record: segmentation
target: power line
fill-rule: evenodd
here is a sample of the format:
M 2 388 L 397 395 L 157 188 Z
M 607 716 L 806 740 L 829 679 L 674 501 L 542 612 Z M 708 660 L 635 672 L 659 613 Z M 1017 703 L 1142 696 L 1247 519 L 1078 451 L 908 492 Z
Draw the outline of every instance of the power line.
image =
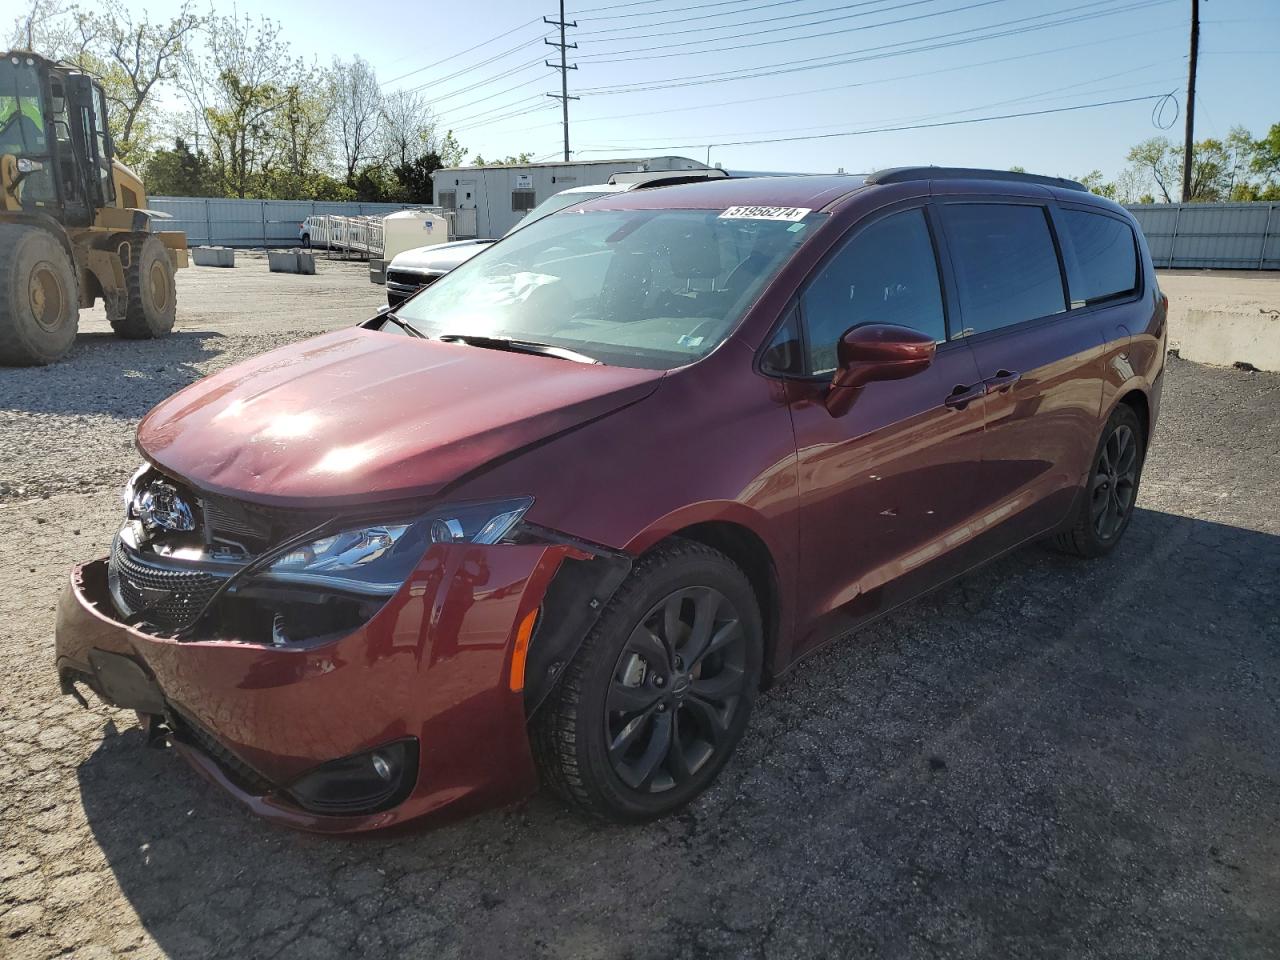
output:
M 1166 27 L 1148 31 L 1138 31 L 1104 38 L 1100 41 L 1086 41 L 1081 44 L 1071 44 L 997 58 L 982 60 L 935 69 L 889 77 L 880 77 L 808 90 L 744 98 L 740 100 L 720 101 L 716 104 L 683 106 L 666 110 L 649 110 L 628 114 L 613 114 L 606 116 L 592 116 L 582 119 L 581 123 L 598 123 L 604 120 L 630 119 L 639 116 L 664 115 L 678 111 L 706 109 L 710 106 L 728 106 L 766 100 L 776 100 L 794 96 L 807 96 L 813 93 L 824 93 L 839 90 L 850 90 L 855 87 L 872 86 L 883 83 L 889 83 L 921 77 L 937 76 L 937 74 L 954 72 L 958 70 L 986 67 L 990 65 L 1035 58 L 1052 54 L 1091 47 L 1107 42 L 1123 41 L 1150 35 L 1176 27 Z M 932 50 L 939 46 L 953 46 L 956 42 L 947 42 L 947 44 L 935 44 L 917 49 L 895 51 L 873 56 L 864 56 L 855 60 L 876 60 L 908 55 L 917 52 Z M 503 110 L 515 106 L 523 101 L 516 101 L 494 109 Z M 589 92 L 612 93 L 611 88 L 601 88 Z M 971 37 L 962 42 L 974 42 L 985 37 Z M 819 67 L 842 65 L 843 64 L 818 64 Z M 869 50 L 883 50 L 883 45 L 878 47 L 869 47 Z M 750 79 L 754 77 L 730 77 L 729 79 Z M 694 86 L 694 84 L 682 83 L 677 86 Z M 941 37 L 955 37 L 954 32 Z M 1053 26 L 1053 24 L 1039 24 L 1039 26 Z M 545 126 L 531 129 L 543 129 L 551 124 Z M 512 118 L 508 113 L 503 119 Z M 519 115 L 528 111 L 516 111 Z M 624 90 L 616 92 L 633 92 Z
M 514 33 L 539 22 L 535 16 L 534 19 L 528 20 L 516 27 L 514 27 L 480 42 L 474 46 L 468 46 L 466 50 L 461 50 L 426 65 L 426 67 L 420 67 L 407 73 L 398 74 L 400 76 L 390 78 L 389 81 L 384 81 L 379 85 L 385 87 L 389 83 L 395 83 L 407 77 L 411 77 L 418 73 L 436 67 L 443 63 L 448 63 L 449 60 L 457 60 L 461 56 L 465 56 L 473 50 L 478 50 L 482 47 L 491 44 L 496 40 L 502 40 L 503 37 L 509 37 Z M 521 44 L 521 47 L 529 46 L 529 44 Z M 539 41 L 530 41 L 531 45 Z M 520 47 L 513 47 L 513 50 L 518 50 Z M 491 59 L 488 63 L 492 63 Z
M 573 15 L 577 18 L 591 21 L 605 19 L 621 19 L 625 18 L 653 16 L 692 10 L 707 9 L 714 7 L 737 5 L 742 0 L 719 0 L 711 3 L 680 6 L 663 10 L 621 14 L 616 14 L 605 17 L 589 17 L 583 18 L 581 14 L 652 4 L 663 0 L 635 0 L 635 2 L 616 4 L 602 7 L 590 8 L 574 11 Z M 781 2 L 792 3 L 804 2 L 804 0 L 781 0 Z
M 937 110 L 930 113 L 905 116 L 895 116 L 872 123 L 859 125 L 858 129 L 877 128 L 883 124 L 923 123 L 944 116 L 953 116 L 978 113 L 983 110 L 990 110 L 1013 104 L 1050 104 L 1078 96 L 1079 92 L 1061 93 L 1064 87 L 1056 87 L 1048 90 L 1003 100 L 999 100 L 955 110 Z M 789 127 L 768 131 L 743 131 L 739 133 L 703 133 L 703 145 L 720 146 L 723 137 L 749 137 L 758 134 L 776 134 L 813 131 L 826 131 L 841 124 L 816 124 L 811 127 Z M 1131 90 L 1140 87 L 1150 89 L 1153 81 L 1146 80 L 1088 91 L 1092 96 Z M 607 148 L 611 150 L 626 150 L 626 143 L 610 142 L 599 142 L 589 146 Z M 1070 85 L 1077 88 L 1093 86 L 1107 77 L 1100 77 Z M 662 140 L 681 141 L 681 137 L 663 137 Z M 1164 79 L 1172 83 L 1178 82 L 1178 76 Z M 1121 70 L 1121 74 L 1110 74 L 1115 77 L 1134 70 Z M 1151 64 L 1159 67 L 1166 64 Z
M 1069 112 L 1115 105 L 1155 100 L 1172 97 L 1172 92 L 1096 102 L 1069 106 L 975 118 L 914 124 L 799 136 L 730 141 L 716 141 L 712 146 L 746 146 L 833 138 L 946 127 Z M 709 145 L 705 141 L 697 143 L 667 144 L 651 146 L 618 148 L 614 147 L 579 151 L 584 153 L 595 152 L 609 152 L 616 149 L 635 151 L 680 149 L 691 149 Z
M 664 50 L 759 36 L 759 31 L 754 30 L 725 36 L 596 53 L 583 54 L 583 58 L 602 63 L 610 63 L 657 59 L 737 50 L 821 38 L 907 23 L 1003 3 L 1010 0 L 978 0 L 972 3 L 942 11 L 937 11 L 799 37 L 775 38 L 751 43 L 689 51 L 655 54 L 651 51 Z M 774 28 L 776 32 L 826 25 L 899 9 L 939 2 L 939 0 L 911 0 L 891 8 L 842 15 L 812 22 Z M 650 54 L 646 56 L 613 59 L 600 59 L 631 53 Z M 1100 3 L 1112 0 L 1095 0 Z
M 542 58 L 538 57 L 495 74 L 473 82 L 466 86 L 450 92 L 441 94 L 433 94 L 433 101 L 437 103 L 488 85 L 492 82 L 506 78 L 541 64 Z M 409 92 L 415 92 L 431 85 L 427 84 L 422 86 L 411 88 Z
M 579 31 L 579 38 L 603 34 L 621 33 L 634 30 L 648 29 L 673 24 L 680 24 L 752 12 L 792 4 L 797 0 L 775 0 L 771 2 L 730 11 L 690 17 L 686 16 L 650 23 L 600 29 L 592 31 Z M 888 0 L 864 0 L 860 3 L 845 4 L 819 10 L 783 15 L 771 18 L 690 28 L 685 30 L 665 31 L 653 34 L 645 34 L 627 38 L 633 40 L 676 35 L 707 30 L 716 30 L 751 24 L 760 24 L 801 17 L 814 16 L 861 6 L 884 3 Z M 594 42 L 607 42 L 610 38 L 606 37 Z
M 856 88 L 917 79 L 962 70 L 966 70 L 1023 60 L 1086 48 L 1094 48 L 1103 43 L 1120 42 L 1181 28 L 1179 25 L 1117 35 L 1111 35 L 1099 40 L 1093 40 L 1008 56 L 953 65 L 932 70 L 887 76 L 877 76 L 869 79 L 774 94 L 759 95 L 733 100 L 723 100 L 710 104 L 696 104 L 670 107 L 660 110 L 649 110 L 603 116 L 579 118 L 577 123 L 593 123 L 709 109 L 839 91 L 846 91 Z M 524 130 L 547 129 L 549 124 Z
M 1030 94 L 984 103 L 976 106 L 932 112 L 924 114 L 897 117 L 876 121 L 875 124 L 917 122 L 927 121 L 939 117 L 978 112 L 1017 103 L 1063 100 L 1079 94 L 1061 92 L 1092 86 L 1107 80 L 1167 65 L 1167 61 L 1161 60 L 1064 86 L 1059 85 Z M 715 143 L 721 137 L 753 135 L 759 133 L 786 133 L 802 131 L 826 130 L 843 124 L 821 124 L 801 127 L 786 128 L 764 131 L 747 131 L 731 134 L 708 133 L 702 136 Z M 1149 87 L 1154 81 L 1149 79 L 1096 90 L 1089 91 L 1093 96 L 1141 87 Z M 607 144 L 601 143 L 596 145 L 619 149 L 618 143 Z M 661 140 L 677 140 L 681 137 L 668 137 Z M 1163 78 L 1173 83 L 1178 78 Z
M 1001 27 L 1097 5 L 1097 2 L 1066 8 L 1046 14 L 942 34 L 922 39 L 941 41 L 928 43 L 905 50 L 875 53 L 921 41 L 903 41 L 864 48 L 857 53 L 873 55 L 848 57 L 842 54 L 831 54 L 799 60 L 791 59 L 777 63 L 728 71 L 679 76 L 658 80 L 582 89 L 582 93 L 596 95 L 615 95 L 776 76 L 906 55 L 1024 34 L 1067 24 L 1081 22 L 1166 4 L 1174 0 L 1142 0 L 1124 7 L 1098 13 L 1079 15 L 973 37 L 962 36 L 978 30 Z M 829 60 L 824 63 L 814 63 L 818 60 Z

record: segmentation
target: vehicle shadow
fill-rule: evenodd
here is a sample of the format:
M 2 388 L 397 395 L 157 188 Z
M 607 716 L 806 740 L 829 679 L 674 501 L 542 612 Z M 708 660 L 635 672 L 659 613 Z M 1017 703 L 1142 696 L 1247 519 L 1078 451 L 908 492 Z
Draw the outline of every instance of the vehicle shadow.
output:
M 1092 955 L 1086 943 L 1160 956 L 1261 955 L 1280 941 L 1277 910 L 1280 804 L 1280 536 L 1140 509 L 1120 550 L 1089 563 L 1030 547 L 1009 555 L 811 657 L 761 699 L 745 740 L 716 787 L 678 816 L 640 827 L 588 823 L 547 797 L 442 827 L 353 840 L 319 838 L 267 826 L 209 788 L 168 751 L 142 749 L 142 734 L 107 725 L 101 747 L 77 770 L 87 820 L 126 898 L 162 951 L 178 959 L 218 956 L 628 957 L 818 955 Z
M 126 341 L 107 333 L 80 333 L 70 353 L 59 362 L 43 367 L 0 367 L 0 409 L 43 414 L 90 414 L 137 418 L 177 390 L 206 375 L 200 365 L 223 354 L 221 334 L 210 331 L 179 331 L 157 340 Z

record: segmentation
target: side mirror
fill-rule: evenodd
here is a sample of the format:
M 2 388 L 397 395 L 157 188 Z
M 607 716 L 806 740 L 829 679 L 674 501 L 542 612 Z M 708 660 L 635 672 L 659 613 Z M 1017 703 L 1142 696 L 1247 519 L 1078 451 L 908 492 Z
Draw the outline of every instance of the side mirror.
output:
M 883 324 L 867 324 L 851 328 L 842 335 L 837 346 L 837 365 L 828 395 L 828 408 L 835 416 L 847 411 L 859 389 L 871 382 L 903 379 L 921 372 L 932 363 L 936 349 L 936 341 L 927 334 L 902 326 Z

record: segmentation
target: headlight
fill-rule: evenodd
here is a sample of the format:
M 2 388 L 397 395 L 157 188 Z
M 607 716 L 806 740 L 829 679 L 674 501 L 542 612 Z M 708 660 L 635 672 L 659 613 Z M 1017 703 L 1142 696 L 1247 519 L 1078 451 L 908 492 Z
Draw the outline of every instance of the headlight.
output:
M 377 523 L 354 527 L 296 547 L 273 562 L 261 576 L 266 579 L 340 588 L 363 594 L 388 596 L 397 591 L 432 543 L 496 544 L 504 540 L 533 503 L 530 497 L 512 500 L 452 505 L 437 508 L 418 520 L 401 523 Z

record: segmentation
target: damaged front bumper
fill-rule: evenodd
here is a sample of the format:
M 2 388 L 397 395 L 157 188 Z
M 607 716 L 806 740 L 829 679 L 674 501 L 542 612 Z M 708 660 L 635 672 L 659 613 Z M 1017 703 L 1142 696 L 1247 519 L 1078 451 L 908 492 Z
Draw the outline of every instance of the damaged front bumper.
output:
M 630 565 L 625 559 L 594 556 L 570 544 L 433 545 L 404 586 L 364 625 L 335 639 L 276 646 L 225 638 L 178 641 L 121 623 L 109 591 L 105 559 L 75 567 L 59 601 L 56 636 L 57 667 L 64 691 L 78 696 L 77 685 L 87 686 L 110 704 L 136 710 L 153 733 L 166 736 L 202 773 L 263 817 L 299 828 L 324 832 L 364 831 L 447 810 L 456 813 L 500 805 L 528 794 L 537 786 L 526 728 L 528 715 L 540 702 Z M 529 684 L 513 682 L 512 669 L 518 626 L 535 613 L 539 621 L 529 648 Z M 347 775 L 368 777 L 370 768 L 386 775 L 387 790 L 339 796 L 324 792 Z

